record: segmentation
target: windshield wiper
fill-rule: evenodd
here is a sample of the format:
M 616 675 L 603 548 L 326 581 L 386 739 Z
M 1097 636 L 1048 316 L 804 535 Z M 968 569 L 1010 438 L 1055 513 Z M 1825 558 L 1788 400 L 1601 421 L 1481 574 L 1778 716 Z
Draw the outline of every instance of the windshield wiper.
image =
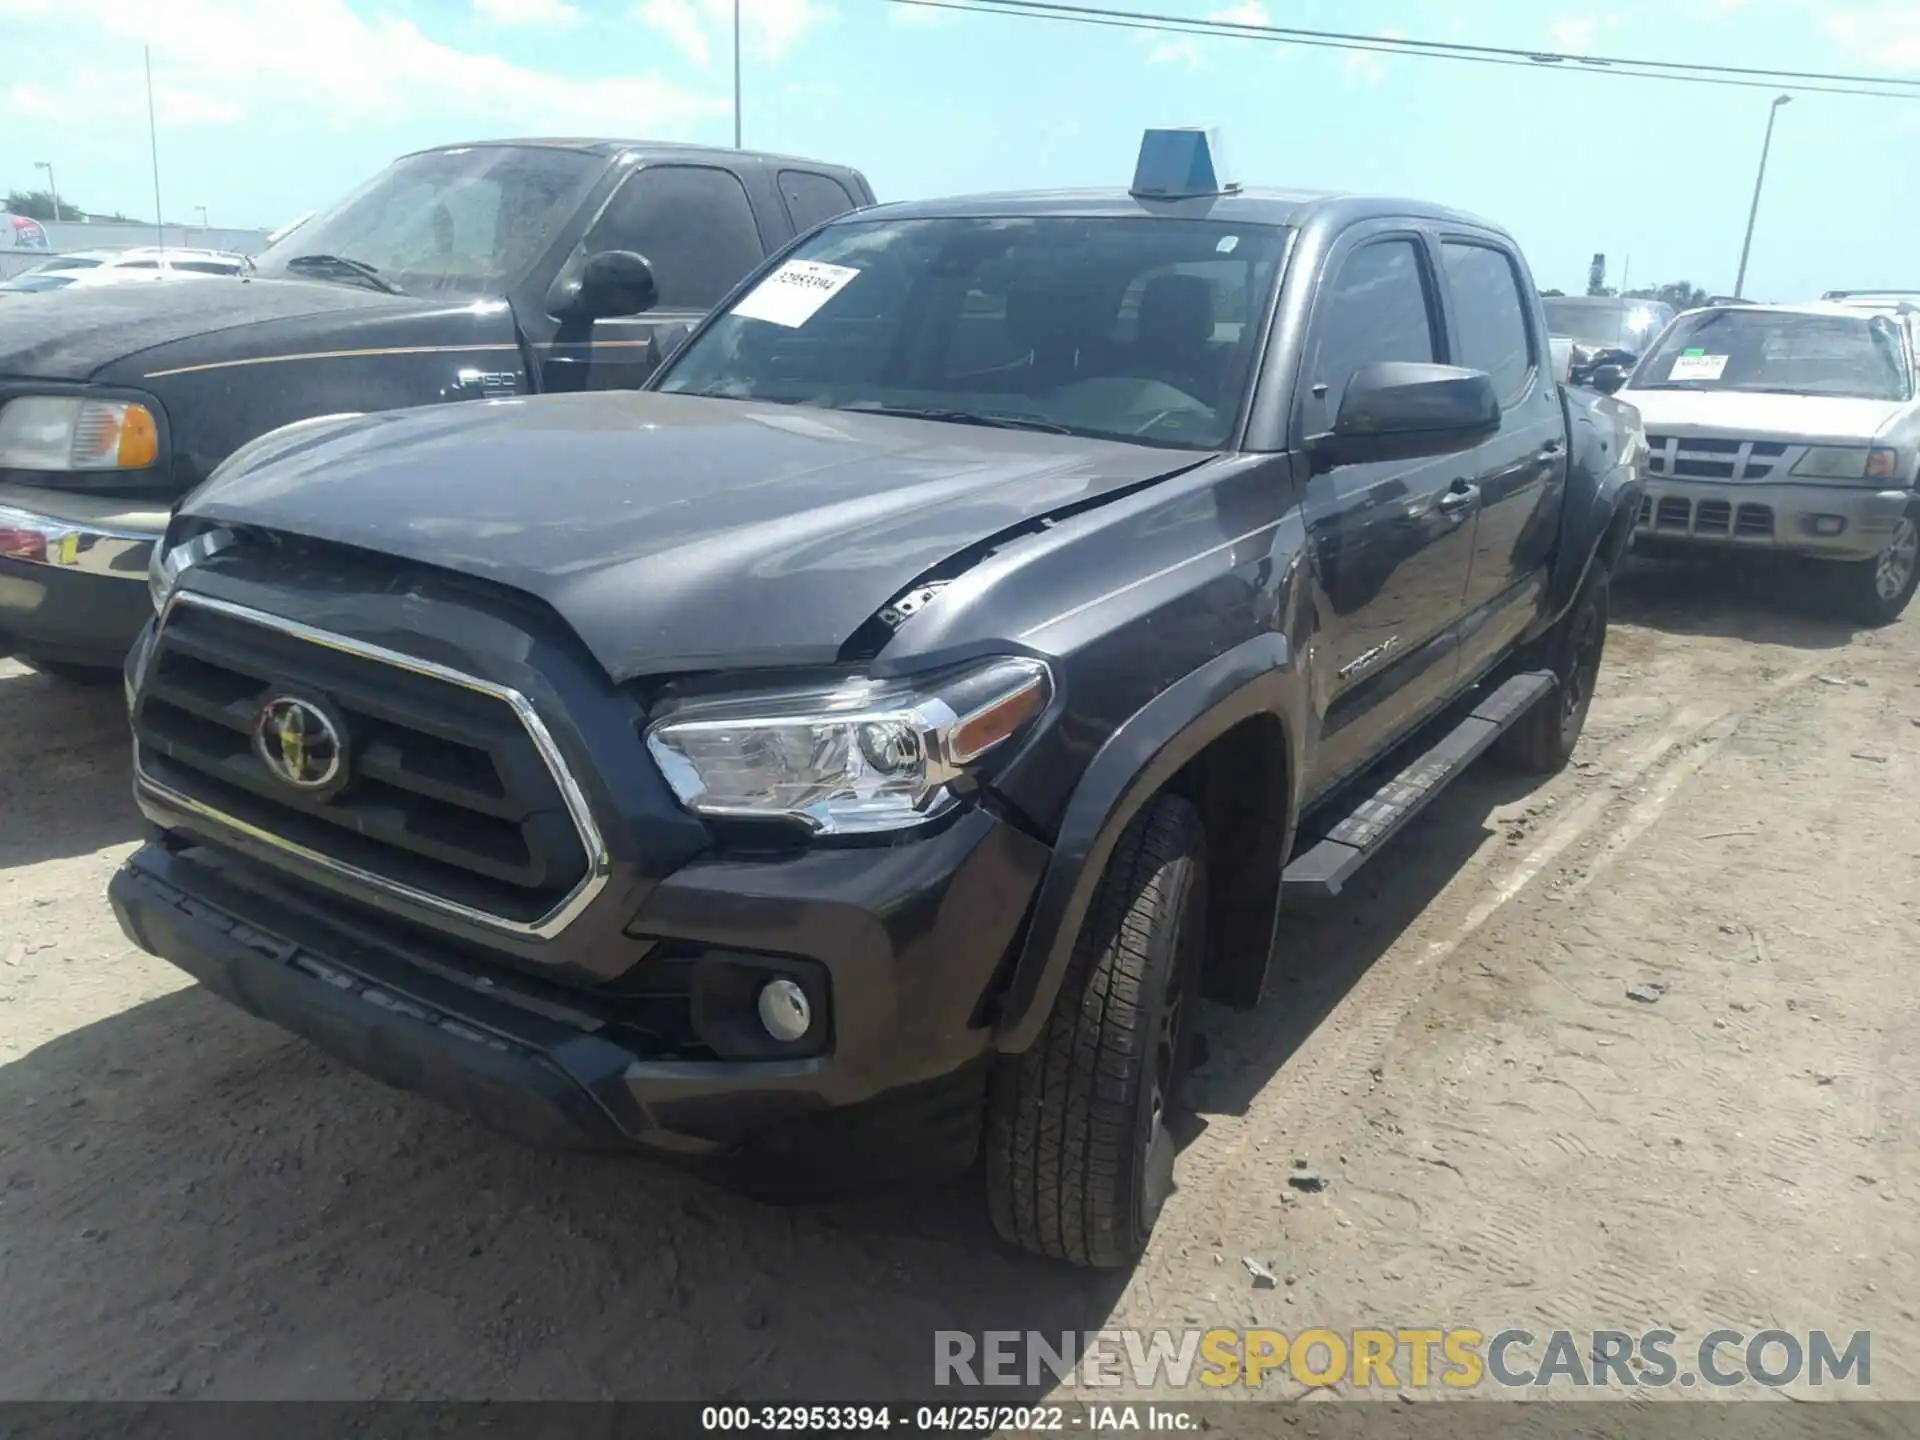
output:
M 284 263 L 289 271 L 308 270 L 329 273 L 350 283 L 359 283 L 387 294 L 398 295 L 403 293 L 400 288 L 379 276 L 376 268 L 364 262 L 330 254 L 309 254 L 292 257 Z
M 1007 429 L 1020 429 L 1067 435 L 1075 433 L 1070 429 L 1056 422 L 1035 416 L 997 412 L 983 412 L 944 408 L 899 406 L 874 403 L 858 403 L 834 408 L 851 411 Z

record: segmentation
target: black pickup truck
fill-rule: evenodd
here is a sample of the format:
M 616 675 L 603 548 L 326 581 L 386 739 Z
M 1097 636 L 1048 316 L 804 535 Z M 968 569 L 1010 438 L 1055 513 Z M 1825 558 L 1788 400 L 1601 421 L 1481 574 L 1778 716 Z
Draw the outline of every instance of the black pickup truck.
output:
M 1146 162 L 1133 190 L 1013 194 L 886 206 L 831 222 L 763 269 L 716 310 L 639 394 L 547 397 L 352 419 L 269 442 L 211 479 L 173 521 L 153 575 L 158 614 L 127 663 L 139 802 L 155 831 L 110 884 L 125 932 L 229 999 L 395 1084 L 437 1096 L 531 1140 L 640 1149 L 773 1190 L 984 1163 L 993 1220 L 1018 1245 L 1088 1265 L 1126 1264 L 1143 1246 L 1168 1190 L 1196 996 L 1259 1002 L 1280 909 L 1331 897 L 1482 750 L 1539 773 L 1562 766 L 1582 729 L 1605 640 L 1609 570 L 1629 539 L 1645 445 L 1628 406 L 1554 382 L 1541 308 L 1522 255 L 1500 228 L 1426 203 L 1172 184 Z
M 0 650 L 61 674 L 115 676 L 148 611 L 144 584 L 150 549 L 173 503 L 247 442 L 290 422 L 407 406 L 538 392 L 638 387 L 680 335 L 762 260 L 820 222 L 874 201 L 866 180 L 853 169 L 775 155 L 615 140 L 523 140 L 449 146 L 405 156 L 333 208 L 295 227 L 239 277 L 12 297 L 0 314 Z M 635 254 L 648 261 L 656 292 L 642 295 L 629 284 Z

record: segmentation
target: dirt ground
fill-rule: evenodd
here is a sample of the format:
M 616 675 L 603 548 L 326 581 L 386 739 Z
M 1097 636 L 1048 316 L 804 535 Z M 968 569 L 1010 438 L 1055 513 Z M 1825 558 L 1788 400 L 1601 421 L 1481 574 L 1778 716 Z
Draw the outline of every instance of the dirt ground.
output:
M 123 941 L 101 897 L 109 873 L 137 841 L 118 693 L 80 691 L 0 663 L 0 1398 L 874 1398 L 922 1394 L 931 1379 L 934 1330 L 1419 1324 L 1533 1328 L 1872 1330 L 1875 1397 L 1920 1398 L 1915 1147 L 1920 1121 L 1920 992 L 1911 979 L 1920 897 L 1920 620 L 1860 635 L 1791 600 L 1791 584 L 1682 567 L 1637 568 L 1620 579 L 1602 689 L 1575 767 L 1537 788 L 1483 766 L 1441 799 L 1334 909 L 1284 923 L 1281 974 L 1259 1014 L 1208 1013 L 1195 1133 L 1153 1248 L 1131 1274 L 1087 1276 L 999 1249 L 967 1186 L 799 1211 L 769 1210 L 644 1163 L 529 1153 L 416 1099 L 391 1093 L 209 997 Z M 1319 1194 L 1287 1184 L 1301 1158 L 1327 1178 Z M 1259 1289 L 1242 1257 L 1261 1261 L 1282 1283 Z M 1652 1004 L 1626 994 L 1648 981 L 1668 987 Z

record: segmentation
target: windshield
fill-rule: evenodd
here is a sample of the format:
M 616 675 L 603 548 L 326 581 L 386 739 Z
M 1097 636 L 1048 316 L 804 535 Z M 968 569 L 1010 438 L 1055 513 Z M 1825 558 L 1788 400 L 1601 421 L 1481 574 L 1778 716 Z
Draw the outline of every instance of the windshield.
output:
M 830 226 L 806 242 L 681 353 L 657 384 L 664 391 L 850 409 L 930 412 L 939 419 L 1035 428 L 1194 449 L 1217 448 L 1235 428 L 1288 232 L 1267 226 L 1149 218 L 1035 217 L 849 221 Z
M 1550 335 L 1569 338 L 1579 345 L 1622 348 L 1638 352 L 1673 318 L 1674 311 L 1664 303 L 1630 301 L 1596 304 L 1591 301 L 1572 298 L 1547 297 L 1544 302 Z
M 256 258 L 257 274 L 364 284 L 367 267 L 382 285 L 414 295 L 476 297 L 498 293 L 520 279 L 606 168 L 600 157 L 554 148 L 483 146 L 419 154 L 401 159 L 335 207 L 303 223 Z
M 1897 322 L 1881 316 L 1835 316 L 1775 311 L 1724 309 L 1691 315 L 1677 323 L 1636 369 L 1632 383 L 1640 389 L 1688 389 L 1769 392 L 1903 401 L 1912 394 L 1908 360 Z

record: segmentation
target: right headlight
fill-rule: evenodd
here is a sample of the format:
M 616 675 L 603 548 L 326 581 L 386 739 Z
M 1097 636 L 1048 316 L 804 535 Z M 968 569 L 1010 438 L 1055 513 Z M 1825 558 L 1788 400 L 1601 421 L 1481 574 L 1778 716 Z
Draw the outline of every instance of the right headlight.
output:
M 822 834 L 859 834 L 901 829 L 929 820 L 955 801 L 954 782 L 1042 714 L 1052 698 L 1052 676 L 1043 661 L 1021 657 L 1000 659 L 932 681 L 875 681 L 857 677 L 829 687 L 808 687 L 688 703 L 648 727 L 645 744 L 685 808 L 703 816 L 785 820 Z

